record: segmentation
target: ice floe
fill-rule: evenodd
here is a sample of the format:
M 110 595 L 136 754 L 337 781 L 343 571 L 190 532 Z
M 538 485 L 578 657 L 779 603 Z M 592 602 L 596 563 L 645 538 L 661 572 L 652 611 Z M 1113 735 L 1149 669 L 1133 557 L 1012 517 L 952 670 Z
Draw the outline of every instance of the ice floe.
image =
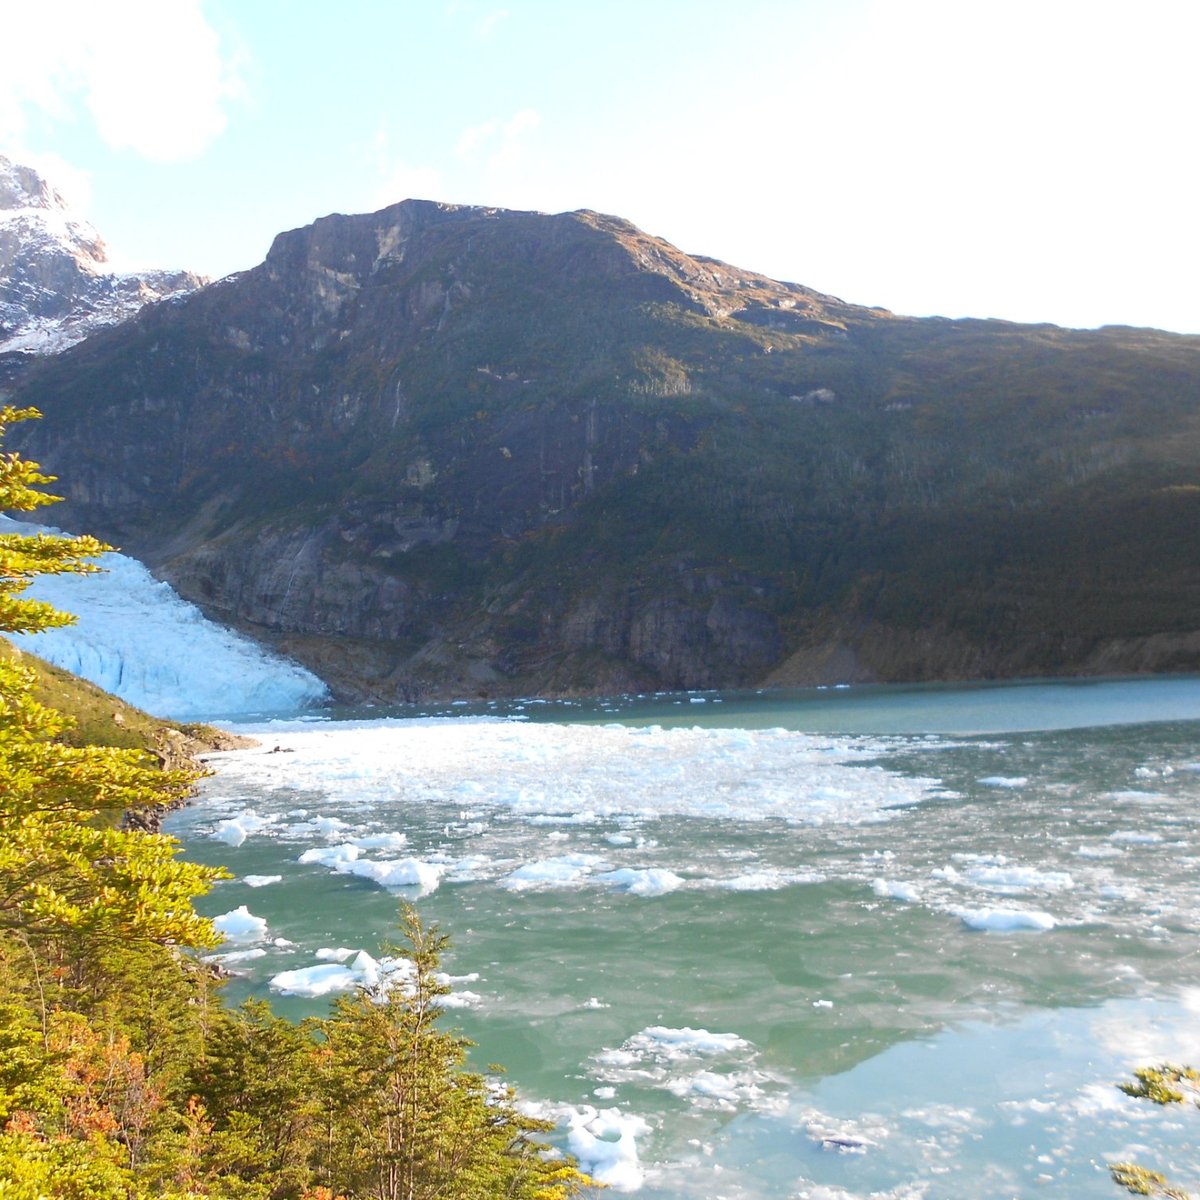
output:
M 501 881 L 501 886 L 512 891 L 521 891 L 573 885 L 594 872 L 609 865 L 600 856 L 583 853 L 556 857 L 526 864 L 512 872 Z
M 290 788 L 316 792 L 345 819 L 351 809 L 379 812 L 403 799 L 410 803 L 441 803 L 481 813 L 503 811 L 531 825 L 587 825 L 610 819 L 679 817 L 744 821 L 774 820 L 813 825 L 879 822 L 935 793 L 941 781 L 892 771 L 869 761 L 889 745 L 877 738 L 822 737 L 778 729 L 757 730 L 540 724 L 529 725 L 489 718 L 434 719 L 339 723 L 334 732 L 293 722 L 246 728 L 276 739 L 290 750 L 284 773 L 275 755 L 245 752 L 224 756 L 218 767 L 226 781 L 253 790 L 268 788 L 285 775 Z
M 875 894 L 882 898 L 889 898 L 911 903 L 915 903 L 921 901 L 921 891 L 916 885 L 902 881 L 877 878 L 872 881 L 872 888 Z
M 684 879 L 671 870 L 655 868 L 640 869 L 623 868 L 603 873 L 596 876 L 597 881 L 629 894 L 643 897 L 660 896 L 676 890 L 684 885 Z
M 428 894 L 437 889 L 445 871 L 445 866 L 412 858 L 375 860 L 361 858 L 362 850 L 358 844 L 351 842 L 332 846 L 311 848 L 303 852 L 297 860 L 302 865 L 315 864 L 324 866 L 338 873 L 361 877 L 389 889 L 416 889 L 422 894 Z
M 216 840 L 221 841 L 233 848 L 239 847 L 251 836 L 271 827 L 275 822 L 276 818 L 272 816 L 261 816 L 252 810 L 246 810 L 236 816 L 219 821 L 211 835 Z
M 651 1132 L 653 1126 L 641 1116 L 621 1111 L 619 1107 L 599 1108 L 586 1104 L 577 1106 L 544 1102 L 525 1101 L 520 1104 L 522 1111 L 538 1118 L 556 1122 L 566 1135 L 567 1150 L 578 1160 L 580 1167 L 598 1182 L 617 1192 L 639 1191 L 645 1182 L 645 1172 L 640 1162 L 637 1139 Z
M 1043 911 L 996 907 L 978 908 L 953 908 L 948 910 L 972 930 L 1006 932 L 1016 931 L 1046 931 L 1054 928 L 1057 923 L 1053 916 Z
M 265 940 L 267 935 L 267 920 L 250 913 L 246 905 L 242 905 L 237 908 L 213 918 L 212 923 L 216 930 L 223 935 L 226 940 L 232 943 L 251 943 Z

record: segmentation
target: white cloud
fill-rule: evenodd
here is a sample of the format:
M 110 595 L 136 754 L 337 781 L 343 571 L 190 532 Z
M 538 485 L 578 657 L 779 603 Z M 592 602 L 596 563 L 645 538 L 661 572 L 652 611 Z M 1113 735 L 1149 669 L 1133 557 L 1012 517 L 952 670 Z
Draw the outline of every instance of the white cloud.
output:
M 385 177 L 373 191 L 368 202 L 369 209 L 373 211 L 410 198 L 436 200 L 445 200 L 445 181 L 440 170 L 426 166 L 416 166 L 398 161 L 392 165 Z
M 74 214 L 85 214 L 90 210 L 92 195 L 92 177 L 90 172 L 74 166 L 56 154 L 50 153 L 22 152 L 15 157 L 17 161 L 38 171 L 64 199 Z
M 481 124 L 469 127 L 462 132 L 457 141 L 455 151 L 457 157 L 464 161 L 470 161 L 474 158 L 479 147 L 494 137 L 501 124 L 498 120 L 493 119 Z
M 206 19 L 199 0 L 110 0 L 102 5 L 90 0 L 42 0 L 41 4 L 16 6 L 4 16 L 8 44 L 22 50 L 8 55 L 0 79 L 0 139 L 19 145 L 34 110 L 63 121 L 86 108 L 103 140 L 114 149 L 127 149 L 154 161 L 176 161 L 197 157 L 226 127 L 226 103 L 240 95 L 235 63 Z
M 523 160 L 526 148 L 526 139 L 541 123 L 540 115 L 532 107 L 517 111 L 510 119 L 494 118 L 464 130 L 458 139 L 455 148 L 455 155 L 465 163 L 482 162 L 490 173 L 499 173 L 511 170 Z
M 477 26 L 477 34 L 482 40 L 491 36 L 502 22 L 510 16 L 507 8 L 491 12 L 481 19 Z

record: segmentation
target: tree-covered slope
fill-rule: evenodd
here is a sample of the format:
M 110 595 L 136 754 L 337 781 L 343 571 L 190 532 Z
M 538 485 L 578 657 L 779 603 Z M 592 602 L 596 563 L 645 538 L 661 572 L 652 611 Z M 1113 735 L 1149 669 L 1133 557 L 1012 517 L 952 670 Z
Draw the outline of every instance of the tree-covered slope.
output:
M 900 318 L 684 253 L 618 219 L 585 212 L 555 216 L 407 202 L 373 215 L 327 218 L 279 237 L 262 266 L 155 309 L 26 372 L 15 395 L 45 411 L 28 448 L 69 482 L 66 523 L 94 530 L 147 559 L 217 618 L 284 645 L 346 695 L 379 697 L 1095 671 L 1197 669 L 1200 651 L 1200 339 L 1117 327 L 1090 333 L 998 322 Z

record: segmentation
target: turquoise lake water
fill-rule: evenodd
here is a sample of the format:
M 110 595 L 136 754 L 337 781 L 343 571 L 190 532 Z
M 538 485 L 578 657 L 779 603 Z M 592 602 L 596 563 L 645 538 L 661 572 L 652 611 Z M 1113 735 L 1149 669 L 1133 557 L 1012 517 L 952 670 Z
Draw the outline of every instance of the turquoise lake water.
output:
M 324 1010 L 320 985 L 378 958 L 403 895 L 451 934 L 455 1004 L 445 1018 L 477 1043 L 476 1062 L 503 1062 L 524 1100 L 562 1122 L 560 1137 L 618 1189 L 649 1198 L 781 1198 L 1119 1197 L 1105 1163 L 1131 1157 L 1200 1187 L 1200 1113 L 1138 1104 L 1113 1086 L 1137 1064 L 1167 1058 L 1200 1061 L 1200 679 L 1175 679 L 697 694 L 329 713 L 249 727 L 259 748 L 216 757 L 201 800 L 169 821 L 190 857 L 225 865 L 236 875 L 205 899 L 209 914 L 233 913 L 229 997 L 260 993 L 291 1015 Z

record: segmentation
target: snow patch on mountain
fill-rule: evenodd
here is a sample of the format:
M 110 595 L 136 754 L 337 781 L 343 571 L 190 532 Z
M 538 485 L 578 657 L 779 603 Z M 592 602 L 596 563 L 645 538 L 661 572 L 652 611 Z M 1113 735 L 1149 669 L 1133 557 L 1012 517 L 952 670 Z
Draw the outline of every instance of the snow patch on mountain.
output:
M 139 273 L 116 273 L 109 268 L 106 246 L 94 228 L 73 212 L 60 194 L 36 171 L 0 155 L 0 353 L 52 354 L 69 347 L 98 329 L 131 318 L 146 304 L 187 293 L 207 281 L 189 272 L 157 270 Z

